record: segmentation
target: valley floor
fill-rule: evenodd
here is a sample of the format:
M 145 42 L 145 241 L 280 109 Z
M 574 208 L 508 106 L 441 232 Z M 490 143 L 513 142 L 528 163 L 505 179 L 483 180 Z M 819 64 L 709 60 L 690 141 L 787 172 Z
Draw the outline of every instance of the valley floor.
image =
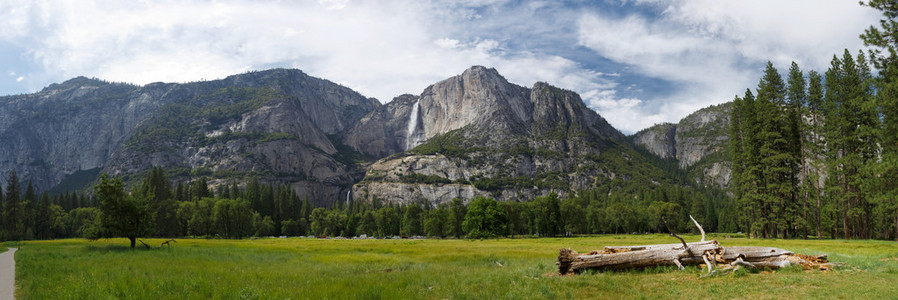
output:
M 179 239 L 172 248 L 130 250 L 126 239 L 92 241 L 80 240 L 34 241 L 21 244 L 16 257 L 17 294 L 19 299 L 84 299 L 107 298 L 158 299 L 233 299 L 412 298 L 438 299 L 553 298 L 744 298 L 748 299 L 783 298 L 891 298 L 898 292 L 898 243 L 887 241 L 854 241 L 756 240 L 716 237 L 723 246 L 762 245 L 782 248 L 805 254 L 828 254 L 831 261 L 844 265 L 831 272 L 805 271 L 795 268 L 773 272 L 737 273 L 700 279 L 701 270 L 695 266 L 680 272 L 671 267 L 640 271 L 590 273 L 572 276 L 558 276 L 555 261 L 560 248 L 570 248 L 582 253 L 609 245 L 632 245 L 676 242 L 666 235 L 609 235 L 596 237 L 482 240 L 332 240 L 289 238 L 273 238 L 250 240 L 223 240 Z M 144 240 L 151 245 L 159 245 L 163 240 Z M 698 241 L 696 236 L 688 236 L 686 241 Z

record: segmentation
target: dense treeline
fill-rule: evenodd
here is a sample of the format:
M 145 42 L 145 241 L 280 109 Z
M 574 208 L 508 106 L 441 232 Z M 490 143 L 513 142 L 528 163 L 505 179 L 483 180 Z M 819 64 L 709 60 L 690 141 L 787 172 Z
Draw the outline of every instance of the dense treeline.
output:
M 741 213 L 741 225 L 753 235 L 762 237 L 873 238 L 898 239 L 898 156 L 896 94 L 897 73 L 896 54 L 898 5 L 889 1 L 871 1 L 865 4 L 885 12 L 886 19 L 881 22 L 882 28 L 871 27 L 861 36 L 867 45 L 875 47 L 867 55 L 862 51 L 855 55 L 846 50 L 841 57 L 834 55 L 829 69 L 822 75 L 811 70 L 806 77 L 794 62 L 784 81 L 775 67 L 769 62 L 754 94 L 750 89 L 734 100 L 730 137 L 734 167 L 733 188 Z M 879 76 L 874 76 L 871 65 L 879 70 Z
M 128 237 L 134 246 L 137 237 L 180 237 L 185 236 L 235 238 L 254 236 L 394 236 L 464 237 L 475 238 L 524 235 L 537 236 L 560 236 L 577 234 L 667 232 L 662 220 L 668 220 L 680 232 L 693 230 L 687 215 L 692 214 L 709 230 L 736 231 L 735 223 L 726 221 L 732 217 L 720 212 L 733 212 L 722 192 L 702 192 L 689 188 L 673 186 L 658 186 L 635 195 L 598 190 L 582 192 L 576 197 L 561 199 L 554 194 L 524 202 L 501 202 L 483 197 L 472 199 L 467 205 L 461 198 L 434 206 L 424 202 L 403 205 L 361 202 L 337 203 L 332 207 L 313 207 L 308 199 L 300 199 L 292 188 L 278 184 L 262 184 L 254 180 L 240 186 L 236 183 L 221 186 L 213 191 L 202 177 L 190 183 L 172 183 L 161 168 L 156 167 L 127 190 L 121 178 L 111 178 L 103 173 L 95 186 L 91 197 L 72 194 L 50 197 L 46 193 L 36 198 L 31 188 L 20 194 L 16 173 L 11 173 L 8 182 L 9 189 L 3 207 L 3 238 L 12 240 L 75 237 L 99 238 L 110 237 Z

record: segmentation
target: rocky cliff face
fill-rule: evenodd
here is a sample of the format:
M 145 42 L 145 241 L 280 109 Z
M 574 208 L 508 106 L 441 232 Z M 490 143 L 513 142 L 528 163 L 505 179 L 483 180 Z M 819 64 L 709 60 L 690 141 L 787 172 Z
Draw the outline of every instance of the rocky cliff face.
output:
M 159 83 L 138 86 L 81 78 L 50 86 L 36 94 L 0 97 L 0 173 L 17 170 L 23 179 L 33 181 L 40 192 L 56 186 L 61 191 L 88 186 L 101 170 L 131 180 L 153 166 L 162 166 L 175 181 L 205 176 L 213 185 L 250 178 L 290 184 L 301 198 L 307 196 L 320 205 L 343 199 L 350 188 L 355 198 L 406 203 L 425 201 L 433 203 L 484 195 L 507 201 L 521 201 L 555 192 L 562 196 L 599 187 L 613 192 L 623 181 L 636 182 L 627 186 L 654 185 L 675 181 L 593 110 L 586 107 L 578 94 L 540 82 L 528 88 L 510 83 L 494 69 L 477 66 L 425 88 L 419 95 L 401 95 L 385 105 L 331 82 L 309 76 L 298 70 L 277 69 L 231 76 L 221 80 L 183 84 Z M 725 128 L 725 113 L 710 111 L 685 118 L 680 124 L 649 130 L 633 139 L 663 157 L 677 158 L 684 168 L 700 170 L 702 180 L 728 178 L 726 162 L 710 160 L 726 143 L 716 135 L 703 136 L 699 133 L 718 127 Z
M 421 126 L 416 128 L 428 139 L 409 151 L 382 159 L 368 167 L 365 179 L 353 187 L 355 197 L 370 200 L 376 199 L 404 203 L 430 202 L 434 204 L 447 202 L 454 198 L 468 199 L 478 195 L 487 195 L 505 201 L 521 201 L 554 192 L 566 196 L 573 192 L 608 184 L 616 179 L 652 181 L 642 167 L 652 168 L 631 146 L 625 138 L 594 111 L 586 107 L 577 94 L 539 82 L 529 89 L 509 83 L 494 69 L 473 67 L 462 74 L 437 83 L 425 89 L 419 97 Z
M 85 170 L 95 170 L 103 167 L 115 150 L 148 115 L 171 99 L 158 97 L 159 91 L 155 90 L 142 91 L 139 87 L 122 84 L 115 84 L 79 77 L 60 84 L 54 84 L 35 94 L 4 97 L 0 99 L 0 166 L 4 179 L 10 170 L 17 170 L 21 179 L 32 180 L 37 190 L 45 190 L 61 182 L 66 175 Z
M 343 134 L 346 145 L 372 158 L 381 158 L 389 155 L 407 150 L 407 144 L 409 135 L 413 134 L 414 129 L 421 126 L 416 126 L 409 130 L 409 125 L 413 108 L 417 103 L 420 97 L 412 95 L 403 95 L 395 98 L 390 102 L 373 110 Z
M 101 169 L 114 175 L 129 176 L 160 165 L 178 180 L 201 174 L 219 182 L 252 176 L 265 180 L 292 183 L 301 195 L 320 201 L 331 200 L 360 178 L 363 172 L 352 159 L 360 155 L 344 145 L 341 134 L 356 125 L 364 117 L 382 106 L 377 100 L 367 98 L 347 88 L 309 76 L 297 70 L 278 69 L 231 76 L 222 80 L 184 84 L 150 84 L 142 87 L 78 78 L 49 87 L 36 94 L 0 98 L 0 168 L 4 173 L 15 168 L 25 180 L 33 180 L 38 190 L 45 190 L 66 181 L 69 176 L 94 176 Z
M 650 152 L 662 158 L 674 158 L 678 161 L 680 168 L 689 173 L 690 178 L 697 183 L 722 187 L 728 186 L 731 176 L 731 166 L 727 154 L 729 121 L 731 110 L 731 102 L 702 109 L 684 118 L 676 124 L 663 124 L 654 126 L 639 132 L 632 137 L 633 141 Z
M 675 124 L 665 123 L 650 127 L 639 132 L 633 136 L 633 142 L 643 147 L 647 150 L 663 159 L 677 158 L 677 145 L 676 141 L 677 125 Z

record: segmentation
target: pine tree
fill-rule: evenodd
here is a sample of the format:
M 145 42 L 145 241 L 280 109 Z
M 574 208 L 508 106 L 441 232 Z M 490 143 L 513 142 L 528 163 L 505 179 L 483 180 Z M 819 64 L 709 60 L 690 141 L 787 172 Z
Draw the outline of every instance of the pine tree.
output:
M 748 232 L 749 236 L 756 235 L 766 223 L 766 216 L 763 212 L 763 200 L 761 188 L 761 173 L 762 167 L 760 163 L 759 150 L 757 107 L 754 95 L 748 88 L 742 98 L 737 97 L 734 101 L 733 115 L 731 122 L 731 153 L 734 165 L 733 170 L 733 184 L 735 191 L 737 207 L 744 213 L 739 214 L 739 221 Z M 660 195 L 656 198 L 662 202 L 668 202 L 666 193 L 659 189 Z
M 803 135 L 806 139 L 803 143 L 804 153 L 803 155 L 808 162 L 809 167 L 804 182 L 804 187 L 805 193 L 810 194 L 816 204 L 815 211 L 815 221 L 817 236 L 818 239 L 822 238 L 822 226 L 821 222 L 822 210 L 822 187 L 820 183 L 821 173 L 825 167 L 822 164 L 821 160 L 824 155 L 823 141 L 821 137 L 824 133 L 822 123 L 824 92 L 821 75 L 815 71 L 811 70 L 808 75 L 808 85 L 807 110 L 809 120 Z
M 21 198 L 20 183 L 16 171 L 14 170 L 10 172 L 7 182 L 6 195 L 4 203 L 4 216 L 3 218 L 5 222 L 4 227 L 7 232 L 7 238 L 11 240 L 20 240 L 24 238 L 25 224 L 25 206 Z
M 796 211 L 789 212 L 794 225 L 800 227 L 802 239 L 807 239 L 808 207 L 809 191 L 803 187 L 799 187 L 801 181 L 807 182 L 809 172 L 805 160 L 806 147 L 803 133 L 808 132 L 805 129 L 802 113 L 807 101 L 806 82 L 803 74 L 796 62 L 792 62 L 787 81 L 788 85 L 787 98 L 788 101 L 789 143 L 791 147 L 790 152 L 793 157 L 792 185 L 798 189 L 794 195 L 801 198 L 801 209 L 800 218 L 796 217 L 800 214 Z M 797 203 L 795 197 L 793 197 L 793 203 Z M 794 172 L 800 169 L 800 173 Z
M 52 214 L 50 206 L 52 205 L 49 195 L 45 192 L 44 192 L 37 202 L 35 216 L 35 230 L 36 238 L 41 239 L 46 239 L 53 238 L 53 229 L 55 218 Z
M 0 185 L 0 241 L 2 241 L 6 240 L 8 234 L 6 228 L 7 223 L 6 223 L 5 219 L 6 211 L 6 206 L 4 198 L 2 185 Z
M 152 168 L 147 176 L 141 184 L 140 190 L 145 196 L 150 197 L 155 211 L 156 221 L 155 228 L 156 234 L 160 236 L 176 236 L 180 231 L 177 220 L 176 207 L 176 203 L 171 191 L 171 184 L 164 172 L 162 168 L 157 166 Z
M 877 141 L 879 116 L 876 116 L 868 66 L 863 55 L 859 55 L 857 61 L 846 48 L 841 60 L 834 55 L 830 69 L 826 72 L 825 121 L 828 172 L 825 192 L 839 210 L 837 218 L 841 223 L 841 233 L 844 238 L 858 237 L 862 238 L 869 237 L 869 222 L 870 208 L 867 198 L 871 185 L 869 181 L 871 176 L 866 166 L 877 160 Z
M 34 239 L 37 226 L 37 208 L 38 201 L 36 192 L 32 182 L 30 179 L 26 186 L 26 188 L 21 200 L 24 207 L 24 214 L 23 218 L 24 226 L 23 239 L 27 240 Z
M 791 137 L 796 133 L 791 132 L 787 110 L 785 83 L 772 63 L 768 62 L 763 76 L 758 85 L 758 93 L 756 102 L 757 108 L 758 131 L 760 163 L 763 167 L 761 170 L 762 196 L 764 204 L 762 208 L 762 233 L 765 238 L 771 233 L 775 236 L 782 234 L 783 238 L 788 237 L 789 228 L 792 224 L 789 216 L 795 209 L 796 192 L 794 183 L 797 161 L 793 154 L 792 147 L 789 142 Z
M 893 238 L 898 240 L 898 133 L 898 78 L 898 3 L 890 0 L 871 0 L 861 4 L 882 11 L 884 16 L 880 21 L 879 27 L 871 26 L 860 36 L 866 46 L 871 46 L 870 59 L 879 71 L 879 77 L 875 80 L 878 91 L 876 100 L 882 120 L 881 135 L 881 159 L 875 169 L 876 174 L 875 193 L 874 198 L 882 218 L 893 227 Z
M 863 52 L 859 51 L 856 57 L 857 75 L 859 83 L 856 87 L 857 97 L 852 99 L 856 102 L 857 110 L 856 114 L 858 139 L 857 151 L 860 159 L 860 166 L 855 181 L 859 191 L 858 204 L 855 214 L 855 223 L 859 229 L 858 236 L 862 238 L 872 238 L 873 229 L 873 207 L 870 201 L 874 196 L 875 182 L 875 163 L 880 159 L 880 144 L 879 133 L 881 126 L 880 117 L 875 99 L 874 80 L 869 64 Z

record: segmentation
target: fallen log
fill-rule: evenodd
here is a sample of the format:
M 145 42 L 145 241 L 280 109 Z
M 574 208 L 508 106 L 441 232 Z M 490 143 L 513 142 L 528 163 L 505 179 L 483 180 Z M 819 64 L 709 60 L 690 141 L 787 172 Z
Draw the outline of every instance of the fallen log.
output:
M 704 231 L 696 220 L 692 220 L 702 233 L 702 242 L 686 243 L 683 239 L 671 232 L 671 236 L 676 237 L 682 241 L 678 244 L 664 244 L 629 246 L 607 246 L 600 250 L 591 251 L 583 255 L 570 249 L 561 249 L 558 258 L 559 273 L 563 275 L 571 273 L 579 273 L 585 270 L 610 270 L 633 269 L 662 266 L 674 265 L 681 269 L 686 265 L 707 265 L 709 275 L 714 272 L 712 267 L 720 264 L 724 265 L 723 269 L 733 269 L 741 267 L 778 269 L 794 264 L 799 264 L 807 269 L 816 268 L 823 270 L 831 269 L 824 255 L 816 256 L 796 255 L 790 251 L 782 249 L 769 247 L 722 247 L 716 240 L 704 241 Z
M 616 246 L 581 254 L 569 249 L 561 249 L 558 258 L 559 273 L 564 274 L 581 272 L 588 269 L 599 270 L 611 270 L 634 269 L 662 266 L 676 266 L 681 269 L 688 265 L 707 265 L 710 273 L 711 265 L 722 264 L 731 267 L 741 266 L 746 267 L 776 269 L 786 267 L 792 264 L 798 264 L 808 269 L 814 268 L 826 270 L 831 268 L 827 261 L 825 255 L 815 256 L 796 255 L 790 251 L 782 249 L 769 247 L 721 247 L 716 240 L 702 242 L 688 243 L 686 249 L 680 244 L 649 245 L 637 246 Z M 814 258 L 809 261 L 808 257 Z
M 681 268 L 685 265 L 696 265 L 704 262 L 702 257 L 706 252 L 720 250 L 720 245 L 714 240 L 705 242 L 687 243 L 685 248 L 682 244 L 651 245 L 639 246 L 609 247 L 602 251 L 593 251 L 584 255 L 580 255 L 575 251 L 568 249 L 562 249 L 559 255 L 559 273 L 564 274 L 572 272 L 577 273 L 586 269 L 618 270 L 623 269 L 641 268 L 668 265 L 675 265 Z

